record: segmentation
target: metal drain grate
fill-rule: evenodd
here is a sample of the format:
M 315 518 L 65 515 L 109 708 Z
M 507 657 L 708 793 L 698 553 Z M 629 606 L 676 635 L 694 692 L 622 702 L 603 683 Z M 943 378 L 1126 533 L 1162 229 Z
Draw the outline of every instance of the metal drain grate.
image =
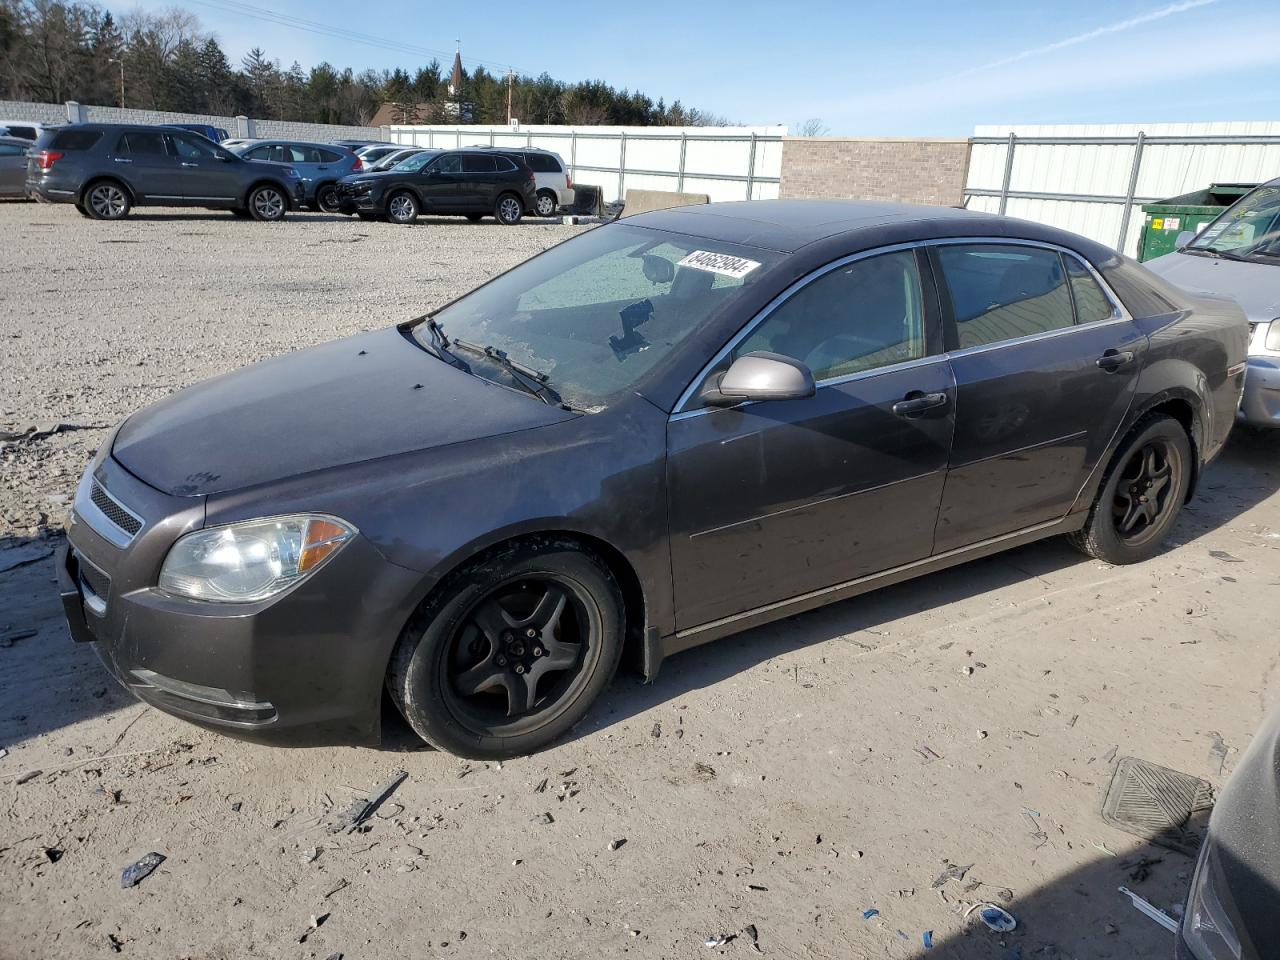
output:
M 1195 856 L 1203 839 L 1202 826 L 1190 823 L 1195 814 L 1211 809 L 1213 802 L 1213 788 L 1207 781 L 1137 758 L 1126 757 L 1119 759 L 1102 806 L 1102 819 L 1118 828 L 1189 856 Z

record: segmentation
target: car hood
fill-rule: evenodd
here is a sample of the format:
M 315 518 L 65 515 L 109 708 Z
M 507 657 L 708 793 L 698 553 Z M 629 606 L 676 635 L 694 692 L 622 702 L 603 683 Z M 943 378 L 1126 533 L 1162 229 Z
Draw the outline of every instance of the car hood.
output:
M 113 457 L 140 480 L 176 496 L 200 496 L 241 489 L 323 469 L 535 428 L 571 418 L 578 415 L 458 370 L 423 350 L 393 328 L 336 341 L 259 363 L 187 388 L 134 414 L 119 429 L 112 448 Z
M 394 175 L 399 176 L 404 176 L 404 171 L 398 173 L 393 170 L 384 170 L 370 171 L 366 169 L 365 171 L 349 174 L 342 178 L 342 182 L 352 182 L 369 179 L 385 179 Z
M 1280 264 L 1245 262 L 1175 252 L 1146 262 L 1143 265 L 1168 281 L 1193 293 L 1208 293 L 1232 297 L 1244 310 L 1251 322 L 1269 321 L 1280 315 Z

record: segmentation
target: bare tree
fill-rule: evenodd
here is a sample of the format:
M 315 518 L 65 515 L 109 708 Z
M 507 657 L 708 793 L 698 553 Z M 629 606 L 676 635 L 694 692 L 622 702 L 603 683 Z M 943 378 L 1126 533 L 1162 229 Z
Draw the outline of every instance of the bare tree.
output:
M 821 118 L 811 118 L 800 122 L 797 126 L 797 131 L 795 135 L 805 137 L 818 137 L 825 136 L 830 133 L 830 128 L 824 124 Z

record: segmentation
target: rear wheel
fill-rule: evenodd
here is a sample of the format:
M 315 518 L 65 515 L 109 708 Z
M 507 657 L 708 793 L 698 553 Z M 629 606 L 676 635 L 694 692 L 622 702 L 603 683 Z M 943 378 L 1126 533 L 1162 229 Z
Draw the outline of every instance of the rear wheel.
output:
M 454 577 L 441 595 L 419 612 L 404 630 L 388 670 L 387 687 L 406 720 L 423 739 L 442 750 L 472 758 L 508 758 L 544 748 L 578 722 L 615 673 L 623 645 L 623 599 L 615 579 L 600 560 L 571 542 L 522 543 L 474 564 Z
M 387 201 L 387 217 L 391 222 L 401 224 L 409 224 L 414 222 L 418 215 L 418 205 L 414 196 L 405 190 L 392 195 Z
M 339 194 L 335 184 L 324 184 L 317 189 L 315 197 L 315 207 L 321 211 L 328 213 L 335 213 L 339 211 Z
M 523 205 L 520 199 L 514 194 L 508 193 L 499 197 L 495 205 L 494 215 L 499 222 L 505 225 L 513 225 L 518 223 L 523 215 Z
M 537 193 L 536 206 L 536 212 L 538 217 L 550 217 L 554 216 L 559 205 L 558 200 L 555 194 L 548 190 L 544 190 Z
M 1084 528 L 1071 536 L 1072 543 L 1084 553 L 1112 564 L 1129 564 L 1148 559 L 1159 552 L 1185 501 L 1191 477 L 1192 449 L 1186 430 L 1177 420 L 1160 413 L 1143 419 L 1132 430 L 1113 460 L 1107 476 L 1095 500 Z
M 100 220 L 119 220 L 128 215 L 131 207 L 131 200 L 127 191 L 122 185 L 114 181 L 100 181 L 91 185 L 86 191 L 82 201 L 84 209 L 89 217 Z
M 277 187 L 270 185 L 262 185 L 254 189 L 250 194 L 248 200 L 248 210 L 251 217 L 257 221 L 272 222 L 283 220 L 287 207 L 287 202 L 283 193 Z

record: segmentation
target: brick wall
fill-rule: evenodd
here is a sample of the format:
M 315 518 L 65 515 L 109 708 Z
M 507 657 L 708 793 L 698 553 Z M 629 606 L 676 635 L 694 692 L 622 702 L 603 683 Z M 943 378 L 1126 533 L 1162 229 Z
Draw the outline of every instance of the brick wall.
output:
M 81 121 L 87 122 L 155 124 L 185 123 L 208 124 L 225 129 L 233 136 L 248 136 L 324 141 L 336 139 L 390 139 L 388 128 L 333 125 L 181 113 L 69 103 L 52 104 L 0 101 L 0 119 L 23 120 L 53 124 Z
M 781 198 L 806 198 L 829 197 L 883 200 L 944 205 L 962 204 L 969 157 L 969 143 L 963 139 L 854 138 L 810 138 L 790 137 L 784 139 L 780 191 Z

